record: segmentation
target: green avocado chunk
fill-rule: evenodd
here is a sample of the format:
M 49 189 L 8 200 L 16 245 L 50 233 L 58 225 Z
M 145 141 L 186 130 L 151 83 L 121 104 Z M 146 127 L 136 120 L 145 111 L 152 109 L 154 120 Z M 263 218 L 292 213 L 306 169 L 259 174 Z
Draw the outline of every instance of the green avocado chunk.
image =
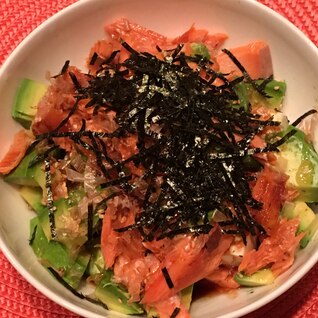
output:
M 42 196 L 43 196 L 41 188 L 37 187 L 24 186 L 20 187 L 19 192 L 22 197 L 34 211 L 38 214 L 42 213 L 45 209 L 46 212 L 46 207 L 42 202 Z
M 76 255 L 82 245 L 83 246 L 87 240 L 87 222 L 80 222 L 73 218 L 70 209 L 72 206 L 69 199 L 62 198 L 53 202 L 56 209 L 54 215 L 55 223 L 55 227 L 57 234 L 55 240 L 61 243 L 72 252 L 72 255 Z M 22 186 L 19 191 L 24 200 L 35 210 L 38 215 L 38 221 L 46 238 L 50 241 L 52 241 L 49 215 L 47 206 L 42 203 L 42 190 L 38 187 Z
M 305 202 L 301 201 L 296 201 L 292 202 L 286 202 L 282 209 L 282 216 L 290 219 L 299 218 L 300 223 L 298 228 L 297 233 L 305 232 L 305 235 L 300 242 L 301 249 L 302 248 L 306 247 L 309 242 L 312 238 L 316 231 L 318 227 L 318 218 L 314 212 Z
M 277 154 L 277 161 L 280 169 L 289 176 L 288 183 L 299 191 L 299 195 L 296 200 L 312 203 L 318 201 L 318 155 L 312 145 L 307 139 L 304 133 L 296 128 L 290 126 L 283 132 L 283 136 L 292 129 L 296 129 L 298 131 L 289 140 L 279 147 L 279 151 Z
M 144 309 L 140 304 L 133 302 L 129 302 L 129 294 L 117 284 L 112 281 L 113 272 L 109 270 L 103 270 L 103 277 L 95 291 L 95 296 L 110 309 L 124 314 L 140 314 L 144 313 Z
M 210 60 L 210 54 L 207 48 L 203 43 L 198 43 L 194 42 L 192 43 L 191 44 L 191 54 L 192 56 L 199 55 L 206 59 Z
M 17 121 L 24 127 L 27 129 L 30 127 L 32 121 L 36 114 L 37 109 L 37 105 L 40 100 L 44 95 L 47 90 L 48 86 L 42 83 L 33 80 L 27 79 L 23 79 L 21 82 L 17 92 L 15 102 L 12 109 L 12 117 Z
M 234 90 L 238 97 L 238 104 L 232 105 L 236 107 L 241 107 L 248 110 L 250 104 L 253 105 L 257 104 L 261 104 L 269 108 L 278 110 L 281 109 L 283 101 L 285 96 L 286 88 L 286 84 L 287 83 L 275 80 L 271 80 L 265 85 L 263 90 L 267 97 L 260 94 L 254 89 L 250 83 L 242 82 L 239 83 L 234 86 Z M 255 84 L 261 85 L 264 80 L 258 80 Z
M 71 252 L 62 244 L 56 241 L 49 241 L 45 235 L 37 216 L 30 221 L 30 234 L 31 232 L 30 244 L 35 254 L 45 267 L 51 267 L 57 271 L 66 282 L 71 286 L 76 289 L 79 285 L 82 277 L 85 272 L 91 256 L 86 251 L 82 251 L 74 258 Z
M 275 278 L 272 271 L 269 269 L 262 269 L 257 271 L 251 275 L 247 275 L 241 272 L 237 273 L 234 277 L 235 281 L 242 286 L 254 287 L 259 286 L 272 284 L 274 282 Z
M 32 160 L 37 156 L 37 152 L 33 151 L 24 157 L 17 167 L 9 174 L 3 178 L 8 183 L 27 186 L 32 186 L 36 187 L 39 186 L 43 189 L 45 189 L 45 173 L 42 168 L 42 164 L 38 163 L 30 167 L 29 166 Z

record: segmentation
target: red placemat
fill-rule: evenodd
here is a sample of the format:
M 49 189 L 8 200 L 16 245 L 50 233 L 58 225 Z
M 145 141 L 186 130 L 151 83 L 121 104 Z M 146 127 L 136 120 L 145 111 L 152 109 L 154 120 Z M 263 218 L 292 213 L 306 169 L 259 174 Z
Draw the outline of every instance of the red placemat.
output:
M 25 280 L 12 266 L 0 250 L 0 313 L 2 318 L 28 317 L 33 318 L 80 318 L 73 314 L 48 299 L 29 284 Z M 0 66 L 21 40 L 40 24 L 55 13 L 77 0 L 0 0 Z M 271 303 L 246 317 L 247 318 L 276 317 L 291 317 L 295 318 L 308 317 L 313 318 L 318 317 L 318 263 L 302 280 L 287 292 Z M 287 18 L 305 33 L 314 43 L 318 46 L 318 0 L 259 0 L 264 4 L 278 12 Z

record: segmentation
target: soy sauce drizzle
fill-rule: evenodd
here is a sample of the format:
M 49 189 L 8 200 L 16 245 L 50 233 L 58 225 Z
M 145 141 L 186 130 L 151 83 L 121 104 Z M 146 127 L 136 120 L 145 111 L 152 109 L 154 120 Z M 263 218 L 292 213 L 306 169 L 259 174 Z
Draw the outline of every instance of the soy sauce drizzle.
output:
M 278 147 L 294 134 L 294 129 L 279 140 L 262 148 L 251 148 L 250 143 L 254 136 L 261 133 L 266 127 L 281 125 L 272 119 L 264 120 L 240 107 L 232 107 L 232 101 L 238 99 L 233 87 L 242 80 L 250 83 L 260 93 L 264 95 L 262 84 L 258 85 L 240 64 L 230 51 L 225 51 L 242 72 L 243 76 L 232 81 L 227 79 L 226 75 L 215 71 L 211 68 L 213 63 L 200 56 L 187 56 L 182 50 L 182 45 L 168 51 L 158 50 L 164 57 L 163 61 L 148 52 L 138 52 L 123 41 L 121 45 L 132 54 L 122 64 L 116 64 L 114 60 L 119 51 L 114 51 L 108 59 L 103 62 L 96 76 L 88 76 L 88 86 L 82 87 L 73 73 L 69 72 L 74 85 L 76 102 L 65 119 L 53 131 L 37 136 L 31 147 L 36 147 L 41 140 L 66 137 L 92 153 L 95 157 L 98 166 L 107 180 L 102 186 L 106 188 L 116 186 L 119 191 L 132 196 L 135 186 L 132 175 L 124 172 L 126 163 L 132 162 L 145 168 L 144 179 L 148 181 L 141 213 L 136 216 L 135 224 L 116 230 L 120 232 L 134 229 L 138 229 L 145 240 L 168 238 L 184 233 L 200 234 L 209 233 L 212 227 L 211 221 L 208 216 L 210 211 L 218 210 L 226 216 L 227 221 L 218 223 L 224 233 L 239 233 L 245 241 L 246 231 L 254 234 L 266 232 L 249 213 L 249 207 L 260 210 L 262 203 L 253 199 L 249 184 L 255 170 L 243 164 L 245 159 L 259 153 L 278 151 Z M 107 133 L 87 130 L 84 123 L 79 131 L 60 131 L 77 110 L 80 102 L 84 98 L 89 100 L 85 107 L 94 109 L 93 115 L 103 111 L 115 111 L 118 129 L 111 133 Z M 113 161 L 108 154 L 108 142 L 114 137 L 120 138 L 136 134 L 138 152 L 125 160 Z M 156 186 L 159 194 L 150 202 L 151 193 Z M 198 64 L 197 70 L 189 66 L 193 62 Z M 214 85 L 216 79 L 222 81 L 223 85 Z M 162 178 L 162 183 L 156 183 L 158 177 Z M 242 137 L 240 141 L 235 140 L 237 135 Z M 207 74 L 202 79 L 202 70 Z

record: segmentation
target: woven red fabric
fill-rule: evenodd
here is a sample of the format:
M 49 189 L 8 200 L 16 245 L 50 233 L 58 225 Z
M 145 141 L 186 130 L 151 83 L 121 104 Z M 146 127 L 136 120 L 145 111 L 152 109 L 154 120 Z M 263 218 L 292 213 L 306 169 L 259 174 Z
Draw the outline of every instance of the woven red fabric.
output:
M 0 251 L 0 318 L 80 318 L 49 300 L 29 284 L 25 280 L 12 266 Z M 0 0 L 0 66 L 18 44 L 33 30 L 40 24 L 55 13 L 77 0 Z M 308 274 L 305 278 L 283 295 L 258 311 L 246 316 L 245 318 L 285 317 L 300 318 L 318 318 L 318 263 Z M 314 43 L 318 46 L 318 0 L 258 0 L 286 17 L 307 35 Z

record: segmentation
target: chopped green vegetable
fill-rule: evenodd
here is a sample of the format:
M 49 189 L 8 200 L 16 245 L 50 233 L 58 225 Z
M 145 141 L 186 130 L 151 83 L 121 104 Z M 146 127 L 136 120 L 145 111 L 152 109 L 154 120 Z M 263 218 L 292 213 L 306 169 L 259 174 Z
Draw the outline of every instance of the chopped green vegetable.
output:
M 47 90 L 47 85 L 41 83 L 30 79 L 23 79 L 20 85 L 17 93 L 16 98 L 12 111 L 12 117 L 23 125 L 23 127 L 28 128 L 30 127 L 32 121 L 35 116 L 37 109 L 37 105 L 41 98 L 43 97 Z
M 198 55 L 203 57 L 207 59 L 208 60 L 210 60 L 210 54 L 206 46 L 202 43 L 191 43 L 191 51 L 192 49 L 191 55 L 193 56 Z
M 86 270 L 90 257 L 87 252 L 80 252 L 75 259 L 70 251 L 62 244 L 56 241 L 48 241 L 48 240 L 43 231 L 38 217 L 36 217 L 31 220 L 30 227 L 30 231 L 33 235 L 30 240 L 30 244 L 35 254 L 41 262 L 45 267 L 50 267 L 54 268 L 67 283 L 74 288 L 77 288 L 81 281 L 82 277 Z
M 251 275 L 247 275 L 243 273 L 237 273 L 234 277 L 235 281 L 241 285 L 242 286 L 254 287 L 259 286 L 272 284 L 274 282 L 275 278 L 272 271 L 269 269 L 261 269 Z
M 102 302 L 106 304 L 109 309 L 125 314 L 140 314 L 144 313 L 143 307 L 139 304 L 135 302 L 129 302 L 129 294 L 117 284 L 112 281 L 113 273 L 109 270 L 104 270 L 102 279 L 97 287 L 95 291 L 95 296 Z

